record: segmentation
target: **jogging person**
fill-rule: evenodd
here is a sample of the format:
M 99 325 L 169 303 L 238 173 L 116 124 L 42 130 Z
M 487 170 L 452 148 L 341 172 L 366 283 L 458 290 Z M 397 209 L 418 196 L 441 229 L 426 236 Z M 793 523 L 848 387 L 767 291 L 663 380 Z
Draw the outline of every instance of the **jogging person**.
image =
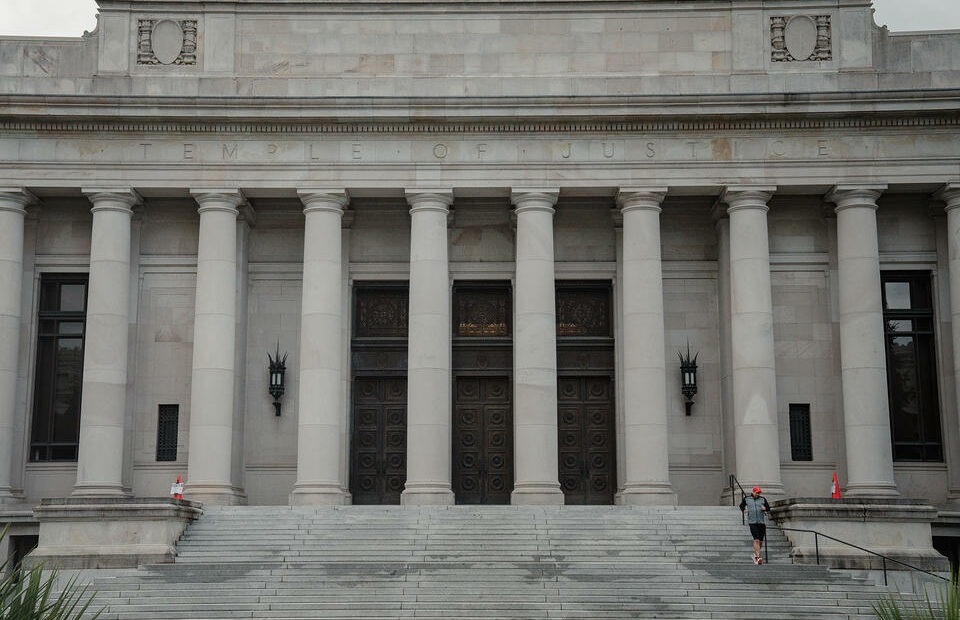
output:
M 745 513 L 753 540 L 753 544 L 754 554 L 753 559 L 755 564 L 762 564 L 763 560 L 760 553 L 763 542 L 765 538 L 766 529 L 765 522 L 765 513 L 769 512 L 770 508 L 766 498 L 761 496 L 762 488 L 754 485 L 751 496 L 744 496 L 739 506 L 742 513 Z

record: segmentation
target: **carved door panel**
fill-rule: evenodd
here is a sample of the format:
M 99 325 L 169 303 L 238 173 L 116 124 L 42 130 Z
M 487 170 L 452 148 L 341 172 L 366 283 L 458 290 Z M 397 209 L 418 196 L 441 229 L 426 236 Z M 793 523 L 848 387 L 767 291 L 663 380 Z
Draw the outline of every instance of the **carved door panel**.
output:
M 402 377 L 359 377 L 354 379 L 353 390 L 354 413 L 353 418 L 350 490 L 354 504 L 399 504 L 406 477 L 406 408 L 407 404 L 406 379 Z
M 453 466 L 453 488 L 457 504 L 509 504 L 513 485 L 513 430 L 510 380 L 506 377 L 466 377 L 456 377 L 455 388 Z
M 612 382 L 609 376 L 594 377 L 558 377 L 558 398 L 559 476 L 566 504 L 612 504 L 616 487 L 615 456 L 616 442 Z

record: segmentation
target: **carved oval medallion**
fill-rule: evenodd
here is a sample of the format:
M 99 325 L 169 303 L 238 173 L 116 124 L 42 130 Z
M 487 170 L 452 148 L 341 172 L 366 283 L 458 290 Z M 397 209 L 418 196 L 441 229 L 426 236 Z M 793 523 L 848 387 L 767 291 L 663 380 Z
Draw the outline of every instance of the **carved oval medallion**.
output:
M 807 60 L 814 52 L 817 40 L 817 27 L 815 21 L 807 16 L 795 16 L 788 21 L 785 27 L 784 35 L 786 48 L 792 57 L 798 61 Z
M 152 46 L 154 54 L 158 62 L 165 65 L 173 63 L 181 54 L 183 42 L 183 32 L 180 26 L 177 22 L 170 20 L 162 20 L 155 25 L 152 34 Z

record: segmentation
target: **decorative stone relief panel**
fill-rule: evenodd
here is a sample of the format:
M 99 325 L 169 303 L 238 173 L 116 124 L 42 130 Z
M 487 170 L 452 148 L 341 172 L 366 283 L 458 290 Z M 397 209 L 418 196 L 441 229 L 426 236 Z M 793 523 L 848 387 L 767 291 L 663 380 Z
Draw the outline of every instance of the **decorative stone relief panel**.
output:
M 832 43 L 831 20 L 829 15 L 796 15 L 792 16 L 771 16 L 771 60 L 775 62 L 824 61 L 832 60 Z
M 137 65 L 195 65 L 197 56 L 197 21 L 193 19 L 174 20 L 168 19 L 139 19 L 138 27 Z

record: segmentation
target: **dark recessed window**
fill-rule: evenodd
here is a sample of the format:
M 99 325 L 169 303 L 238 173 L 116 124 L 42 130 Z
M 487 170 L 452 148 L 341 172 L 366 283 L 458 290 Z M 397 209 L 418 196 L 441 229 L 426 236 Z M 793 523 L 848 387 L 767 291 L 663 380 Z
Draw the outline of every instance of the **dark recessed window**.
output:
M 76 461 L 78 452 L 87 288 L 87 275 L 44 274 L 41 279 L 38 321 L 38 335 L 30 458 L 33 462 L 56 461 Z
M 810 413 L 810 404 L 789 404 L 789 411 L 790 436 L 791 444 L 791 457 L 793 461 L 813 461 L 812 446 L 812 439 Z
M 931 276 L 926 272 L 883 272 L 882 277 L 883 309 L 890 416 L 894 461 L 943 461 L 940 415 L 937 387 Z
M 177 461 L 177 447 L 179 416 L 179 405 L 173 404 L 159 405 L 158 410 L 157 442 L 156 453 L 156 461 Z

